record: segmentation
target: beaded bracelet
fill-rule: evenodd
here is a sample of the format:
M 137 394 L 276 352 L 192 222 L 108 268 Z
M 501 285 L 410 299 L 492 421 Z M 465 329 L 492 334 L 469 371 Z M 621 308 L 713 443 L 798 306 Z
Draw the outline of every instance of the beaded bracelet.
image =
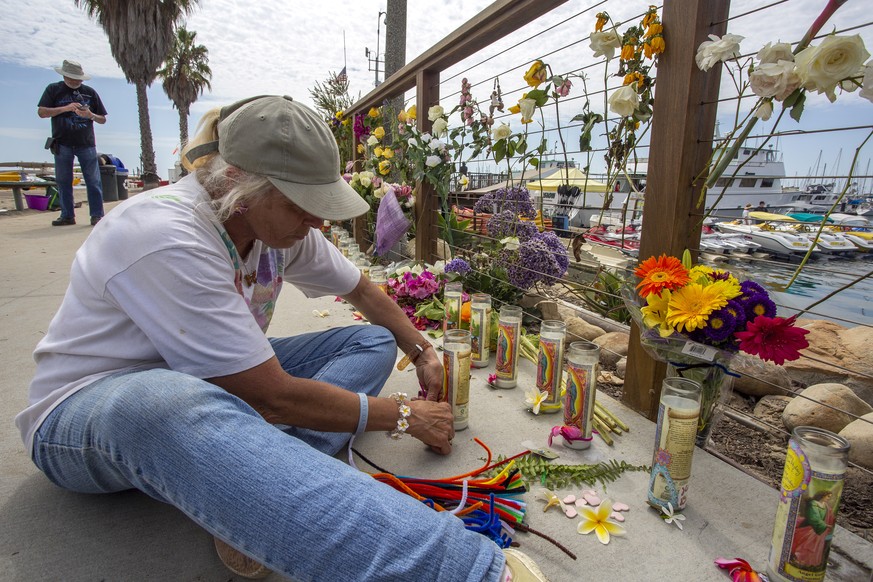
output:
M 397 426 L 391 432 L 386 432 L 386 436 L 396 440 L 401 438 L 409 426 L 408 418 L 411 413 L 411 408 L 406 402 L 408 395 L 405 393 L 398 392 L 390 395 L 390 397 L 394 399 L 398 406 L 400 417 L 397 422 Z

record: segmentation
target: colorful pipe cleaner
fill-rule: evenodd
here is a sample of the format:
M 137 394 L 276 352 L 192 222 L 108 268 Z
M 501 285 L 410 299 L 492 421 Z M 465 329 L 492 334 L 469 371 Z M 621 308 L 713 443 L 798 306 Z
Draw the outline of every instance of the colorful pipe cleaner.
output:
M 503 548 L 509 547 L 515 532 L 513 526 L 522 522 L 527 504 L 520 498 L 527 490 L 519 471 L 513 468 L 514 459 L 530 453 L 526 451 L 491 465 L 492 452 L 479 438 L 474 438 L 475 442 L 484 448 L 487 453 L 487 460 L 481 468 L 459 475 L 442 479 L 424 479 L 396 475 L 383 471 L 370 476 L 422 502 L 437 511 L 448 511 L 462 519 L 467 529 L 485 535 Z M 479 475 L 504 464 L 506 465 L 495 477 L 486 479 L 474 479 Z

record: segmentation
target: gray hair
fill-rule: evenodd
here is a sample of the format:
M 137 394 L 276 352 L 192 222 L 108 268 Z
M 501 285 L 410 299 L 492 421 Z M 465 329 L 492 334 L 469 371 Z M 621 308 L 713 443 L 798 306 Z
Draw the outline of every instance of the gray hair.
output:
M 266 194 L 273 187 L 269 180 L 265 177 L 244 171 L 226 162 L 219 153 L 212 153 L 197 159 L 193 163 L 189 161 L 186 154 L 199 145 L 217 140 L 217 127 L 220 115 L 220 108 L 216 108 L 206 113 L 199 123 L 195 137 L 186 146 L 182 155 L 183 165 L 190 171 L 194 171 L 199 182 L 210 195 L 212 208 L 220 222 L 228 220 L 239 207 Z

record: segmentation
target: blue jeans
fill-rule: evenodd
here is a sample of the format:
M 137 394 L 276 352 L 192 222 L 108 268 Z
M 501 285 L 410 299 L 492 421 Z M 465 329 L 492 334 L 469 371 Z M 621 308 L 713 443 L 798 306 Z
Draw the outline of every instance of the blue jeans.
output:
M 295 429 L 280 430 L 263 419 L 242 400 L 205 381 L 166 369 L 118 374 L 92 383 L 63 402 L 44 422 L 35 435 L 34 461 L 52 482 L 64 488 L 83 493 L 113 492 L 135 488 L 158 500 L 174 505 L 199 525 L 261 563 L 296 580 L 417 580 L 464 581 L 497 580 L 505 562 L 499 547 L 482 535 L 464 529 L 461 520 L 447 513 L 439 513 L 331 456 L 342 448 L 351 435 Z M 379 393 L 396 360 L 396 345 L 391 334 L 379 326 L 352 326 L 271 341 L 280 363 L 289 374 L 326 381 L 354 392 Z
M 61 218 L 74 218 L 73 173 L 74 157 L 78 159 L 79 163 L 86 185 L 90 217 L 100 217 L 104 216 L 103 203 L 102 185 L 97 152 L 95 147 L 73 146 L 58 145 L 58 153 L 54 156 L 55 162 L 55 173 L 61 208 Z

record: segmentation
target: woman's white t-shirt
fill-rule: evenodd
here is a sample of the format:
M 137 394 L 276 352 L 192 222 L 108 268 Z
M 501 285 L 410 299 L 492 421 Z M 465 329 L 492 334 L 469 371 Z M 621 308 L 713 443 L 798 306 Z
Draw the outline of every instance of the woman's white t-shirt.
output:
M 165 368 L 204 379 L 238 373 L 258 365 L 275 355 L 265 335 L 282 282 L 288 281 L 309 297 L 347 294 L 356 287 L 361 273 L 318 230 L 311 230 L 306 238 L 287 249 L 271 249 L 257 240 L 242 266 L 228 235 L 211 210 L 207 194 L 192 174 L 173 185 L 141 193 L 118 206 L 97 226 L 76 254 L 64 300 L 34 352 L 37 369 L 29 391 L 29 406 L 14 419 L 29 453 L 32 449 L 33 435 L 48 414 L 64 399 L 98 379 L 117 372 Z

